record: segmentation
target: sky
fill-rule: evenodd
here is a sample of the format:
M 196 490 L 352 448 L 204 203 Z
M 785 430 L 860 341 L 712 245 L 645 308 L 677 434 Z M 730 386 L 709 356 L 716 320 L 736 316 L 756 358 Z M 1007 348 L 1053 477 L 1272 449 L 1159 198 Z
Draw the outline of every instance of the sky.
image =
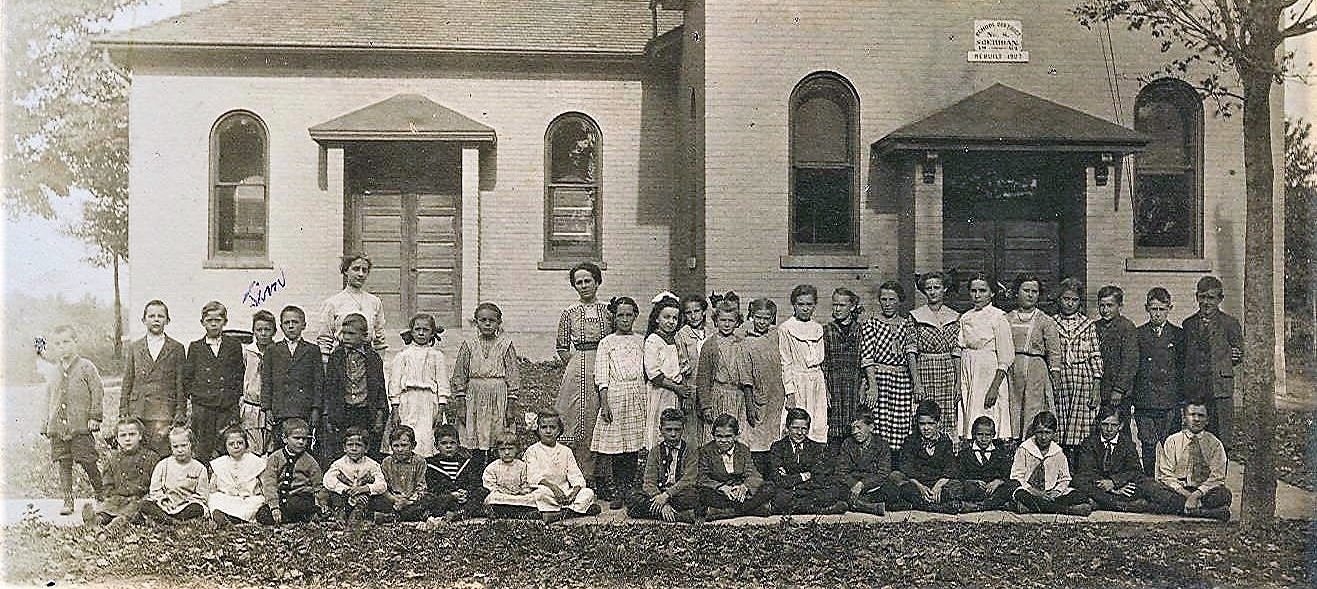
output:
M 25 218 L 18 221 L 5 220 L 0 226 L 3 246 L 5 297 L 23 293 L 39 296 L 45 293 L 59 294 L 69 299 L 80 299 L 86 296 L 108 303 L 113 297 L 112 275 L 109 268 L 96 268 L 84 260 L 95 251 L 82 242 L 63 234 L 60 229 L 67 221 Z M 178 14 L 184 2 L 194 4 L 201 0 L 157 0 L 118 18 L 111 25 L 111 29 L 124 29 L 143 25 Z M 1285 108 L 1288 116 L 1300 115 L 1313 122 L 1317 111 L 1317 88 L 1297 82 L 1286 84 Z M 1290 49 L 1296 52 L 1295 66 L 1311 69 L 1312 62 L 1317 61 L 1317 32 L 1291 43 Z M 77 219 L 84 194 L 75 194 L 66 199 L 57 199 L 52 203 L 60 219 Z M 1317 85 L 1317 75 L 1313 75 L 1310 84 Z

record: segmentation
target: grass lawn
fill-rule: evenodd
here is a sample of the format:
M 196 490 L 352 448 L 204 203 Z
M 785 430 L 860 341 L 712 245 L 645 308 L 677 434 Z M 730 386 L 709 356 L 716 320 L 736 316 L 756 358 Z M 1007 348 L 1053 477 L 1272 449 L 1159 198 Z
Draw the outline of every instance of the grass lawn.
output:
M 6 530 L 4 541 L 7 583 L 216 586 L 356 586 L 380 582 L 418 587 L 756 587 L 760 586 L 875 587 L 1308 587 L 1312 580 L 1309 523 L 1286 521 L 1252 532 L 1238 526 L 1188 522 L 1171 524 L 975 524 L 948 522 L 909 524 L 820 524 L 784 521 L 776 526 L 625 524 L 544 526 L 535 522 L 481 521 L 455 524 L 434 532 L 403 525 L 350 527 L 332 524 L 281 527 L 273 530 L 248 525 L 215 532 L 196 526 L 169 528 L 136 527 L 113 539 L 103 531 L 27 522 Z

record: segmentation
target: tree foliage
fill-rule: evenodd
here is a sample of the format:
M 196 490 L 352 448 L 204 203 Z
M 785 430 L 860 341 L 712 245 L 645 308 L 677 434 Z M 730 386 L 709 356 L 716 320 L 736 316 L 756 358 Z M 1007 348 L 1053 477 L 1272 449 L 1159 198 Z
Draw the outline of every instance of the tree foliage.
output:
M 1290 327 L 1287 331 L 1287 351 L 1297 362 L 1306 362 L 1313 357 L 1317 326 L 1314 322 L 1314 282 L 1317 278 L 1314 268 L 1317 263 L 1317 242 L 1313 236 L 1313 227 L 1317 219 L 1317 149 L 1314 145 L 1311 123 L 1301 119 L 1285 121 L 1285 154 L 1286 230 L 1284 248 L 1286 274 L 1285 287 L 1285 306 Z

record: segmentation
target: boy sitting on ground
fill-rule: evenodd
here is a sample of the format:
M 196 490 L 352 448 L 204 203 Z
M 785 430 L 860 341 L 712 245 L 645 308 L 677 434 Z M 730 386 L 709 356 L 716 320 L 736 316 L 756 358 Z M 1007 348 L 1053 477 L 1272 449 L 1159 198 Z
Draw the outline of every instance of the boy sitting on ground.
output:
M 452 518 L 480 516 L 483 512 L 484 499 L 488 492 L 483 486 L 482 479 L 484 464 L 469 451 L 459 445 L 459 433 L 454 425 L 444 424 L 435 428 L 436 454 L 427 460 L 427 485 L 430 493 L 434 495 L 433 515 L 440 516 L 446 515 Z
M 685 417 L 680 409 L 668 407 L 660 415 L 660 427 L 661 441 L 652 448 L 645 463 L 641 489 L 631 495 L 626 512 L 630 517 L 641 519 L 658 519 L 669 522 L 680 521 L 694 522 L 693 510 L 698 502 L 694 486 L 695 470 L 686 468 L 693 463 L 690 448 L 683 438 L 684 433 Z
M 384 458 L 380 466 L 386 483 L 386 489 L 375 515 L 376 523 L 403 521 L 409 522 L 423 521 L 430 515 L 436 504 L 435 496 L 428 492 L 426 461 L 415 453 L 416 443 L 414 430 L 408 426 L 398 426 L 390 432 L 389 439 L 391 455 Z
M 282 448 L 271 453 L 266 460 L 266 467 L 261 478 L 261 488 L 274 523 L 311 521 L 319 516 L 322 505 L 326 502 L 323 484 L 323 473 L 318 460 L 306 451 L 310 436 L 309 425 L 301 418 L 292 418 L 284 421 L 280 426 L 282 437 Z
M 1010 479 L 1012 456 L 996 437 L 996 424 L 991 417 L 984 415 L 977 418 L 972 425 L 972 442 L 960 450 L 957 459 L 956 487 L 963 500 L 961 507 L 962 512 L 999 510 L 1006 506 L 1018 484 Z
M 1219 439 L 1205 428 L 1209 422 L 1208 409 L 1204 402 L 1197 401 L 1186 406 L 1183 413 L 1184 429 L 1168 437 L 1161 446 L 1157 457 L 1156 480 L 1144 483 L 1144 489 L 1158 513 L 1177 514 L 1228 521 L 1230 517 L 1229 507 L 1232 501 L 1232 493 L 1225 485 L 1227 466 L 1226 451 Z
M 378 463 L 366 455 L 368 433 L 362 428 L 353 426 L 348 428 L 343 437 L 344 456 L 333 462 L 323 477 L 323 485 L 328 492 L 331 512 L 335 518 L 344 521 L 373 519 L 373 512 L 380 502 L 372 500 L 383 495 L 387 487 L 384 475 Z
M 91 526 L 106 525 L 114 531 L 139 518 L 140 502 L 149 492 L 150 478 L 158 457 L 152 450 L 143 444 L 143 435 L 146 431 L 143 422 L 134 416 L 118 420 L 115 429 L 115 436 L 119 449 L 110 453 L 103 476 L 104 500 L 94 507 L 91 503 L 84 504 L 82 514 L 84 523 Z
M 803 514 L 844 514 L 848 506 L 839 496 L 832 465 L 826 443 L 808 439 L 811 416 L 802 408 L 787 409 L 786 417 L 787 433 L 785 437 L 773 443 L 770 449 L 769 481 L 772 486 L 774 511 L 782 515 Z

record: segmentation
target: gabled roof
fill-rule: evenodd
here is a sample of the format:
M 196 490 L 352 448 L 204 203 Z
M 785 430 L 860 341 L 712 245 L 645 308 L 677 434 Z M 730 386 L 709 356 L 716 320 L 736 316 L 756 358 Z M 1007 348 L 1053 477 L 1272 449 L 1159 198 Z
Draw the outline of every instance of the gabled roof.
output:
M 438 140 L 461 141 L 495 141 L 495 130 L 417 94 L 400 94 L 314 126 L 309 129 L 310 136 L 317 141 L 356 140 Z
M 1141 150 L 1151 139 L 1146 135 L 1055 102 L 998 83 L 917 121 L 899 128 L 873 144 L 872 149 L 878 153 L 894 150 L 1003 149 L 1033 149 L 1067 151 L 1109 151 L 1123 153 Z
M 556 53 L 642 54 L 650 39 L 682 24 L 682 13 L 660 9 L 657 13 L 657 29 L 647 0 L 232 0 L 146 26 L 101 37 L 96 43 L 112 48 L 125 46 L 432 50 Z

